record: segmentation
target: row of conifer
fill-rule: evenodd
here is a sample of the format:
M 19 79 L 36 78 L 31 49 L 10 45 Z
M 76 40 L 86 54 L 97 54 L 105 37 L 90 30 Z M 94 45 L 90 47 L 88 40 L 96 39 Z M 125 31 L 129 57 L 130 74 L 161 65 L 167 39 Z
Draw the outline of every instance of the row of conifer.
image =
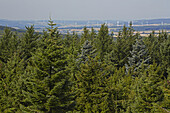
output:
M 73 32 L 73 34 L 69 34 L 62 36 L 55 26 L 52 20 L 49 20 L 47 31 L 44 30 L 43 34 L 36 33 L 33 26 L 26 27 L 26 31 L 22 36 L 18 36 L 17 33 L 12 32 L 8 29 L 5 29 L 2 38 L 0 38 L 0 112 L 5 113 L 67 113 L 137 113 L 141 112 L 150 113 L 169 113 L 170 111 L 170 62 L 170 35 L 163 31 L 157 35 L 153 32 L 148 37 L 141 37 L 139 33 L 134 34 L 133 26 L 130 23 L 130 27 L 123 27 L 116 38 L 111 34 L 109 36 L 108 25 L 102 24 L 100 29 L 97 33 L 93 28 L 90 30 L 84 27 L 83 32 L 80 36 Z

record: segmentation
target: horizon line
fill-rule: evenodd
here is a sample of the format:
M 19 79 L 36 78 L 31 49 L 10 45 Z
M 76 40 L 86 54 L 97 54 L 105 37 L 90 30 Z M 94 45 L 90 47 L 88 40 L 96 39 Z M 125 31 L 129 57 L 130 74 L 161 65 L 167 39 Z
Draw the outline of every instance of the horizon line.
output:
M 59 20 L 55 19 L 51 19 L 54 21 L 131 21 L 146 20 L 150 20 L 165 19 L 170 19 L 170 17 L 164 17 L 160 18 L 148 18 L 134 19 L 57 19 Z M 46 19 L 8 19 L 0 18 L 0 20 L 15 21 L 49 21 Z

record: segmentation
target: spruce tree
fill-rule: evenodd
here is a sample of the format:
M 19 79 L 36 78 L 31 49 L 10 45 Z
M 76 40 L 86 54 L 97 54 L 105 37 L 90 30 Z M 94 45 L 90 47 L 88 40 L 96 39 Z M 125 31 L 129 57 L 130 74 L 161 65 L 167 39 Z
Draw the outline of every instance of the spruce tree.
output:
M 128 73 L 129 69 L 131 68 L 134 73 L 136 73 L 134 76 L 138 76 L 138 74 L 135 72 L 140 71 L 138 70 L 142 68 L 142 65 L 146 67 L 148 66 L 150 57 L 147 55 L 147 51 L 143 41 L 142 38 L 143 37 L 138 37 L 140 38 L 136 39 L 136 43 L 133 45 L 133 49 L 134 50 L 130 51 L 132 57 L 128 57 L 129 61 L 128 60 L 128 64 L 129 65 L 125 64 L 126 69 L 126 73 Z
M 131 76 L 126 76 L 125 73 L 125 67 L 121 67 L 123 68 L 115 69 L 114 70 L 114 74 L 111 74 L 107 81 L 107 85 L 106 90 L 107 90 L 109 94 L 109 98 L 108 103 L 109 101 L 109 106 L 110 112 L 120 113 L 121 112 L 128 112 L 129 110 L 129 106 L 131 102 L 130 102 L 133 96 L 131 92 L 131 90 L 132 80 L 133 80 Z
M 166 38 L 161 44 L 160 47 L 160 54 L 161 58 L 160 56 L 161 61 L 162 69 L 163 70 L 165 71 L 164 76 L 164 77 L 168 78 L 169 74 L 168 73 L 168 68 L 170 68 L 170 35 L 167 40 Z
M 71 46 L 72 40 L 72 36 L 68 31 L 67 33 L 63 40 L 65 48 L 69 48 Z
M 89 42 L 90 40 L 93 46 L 95 42 L 95 40 L 97 35 L 93 27 L 92 26 L 89 38 Z
M 162 108 L 161 110 L 160 101 L 161 103 L 164 99 L 164 94 L 160 85 L 161 83 L 162 85 L 161 77 L 162 79 L 163 74 L 159 65 L 158 67 L 157 64 L 153 63 L 155 64 L 151 65 L 150 66 L 143 74 L 141 78 L 139 78 L 139 82 L 138 80 L 136 86 L 135 92 L 136 90 L 136 95 L 134 104 L 132 104 L 132 112 L 136 113 L 137 112 L 143 112 L 150 113 L 161 112 Z
M 109 112 L 109 105 L 108 100 L 109 100 L 107 91 L 105 90 L 106 86 L 106 80 L 108 76 L 108 74 L 105 70 L 105 66 L 100 62 L 99 62 L 97 58 L 93 58 L 89 56 L 88 57 L 89 60 L 85 62 L 85 64 L 82 63 L 80 69 L 80 71 L 76 74 L 76 78 L 77 80 L 75 85 L 77 94 L 76 95 L 76 104 L 75 111 L 91 113 L 93 112 L 95 113 L 100 112 L 102 113 Z
M 23 96 L 23 92 L 22 94 L 23 89 L 22 80 L 23 82 L 22 76 L 24 73 L 24 71 L 23 60 L 20 59 L 19 54 L 15 53 L 13 54 L 15 55 L 8 59 L 8 60 L 6 64 L 1 64 L 2 67 L 0 68 L 2 69 L 0 81 L 0 104 L 1 102 L 0 112 L 21 112 L 20 107 L 21 102 L 22 104 Z
M 49 35 L 52 37 L 56 37 L 55 36 L 59 34 L 59 30 L 58 32 L 57 27 L 55 27 L 56 25 L 57 24 L 53 22 L 51 18 L 50 19 L 48 22 L 50 23 L 48 23 L 49 27 L 46 29 L 49 31 Z M 57 37 L 58 37 L 59 36 L 57 36 Z
M 105 61 L 110 65 L 117 67 L 117 68 L 122 67 L 123 67 L 127 60 L 127 56 L 128 56 L 129 49 L 126 44 L 126 40 L 120 37 L 117 37 L 115 42 L 113 43 L 112 50 L 109 54 L 105 56 Z
M 77 60 L 79 57 L 78 55 L 79 51 L 78 53 L 79 47 L 79 42 L 78 44 L 79 40 L 79 36 L 78 38 L 77 34 L 73 33 L 72 38 L 71 36 L 70 46 L 71 47 L 67 48 L 67 54 L 68 52 L 67 61 L 67 67 L 66 69 L 68 73 L 70 83 L 70 93 L 72 97 L 72 100 L 74 97 L 74 101 L 72 105 L 73 109 L 74 108 L 75 104 L 75 96 L 77 92 L 76 91 L 74 85 L 75 87 L 76 81 L 76 76 L 75 78 L 77 71 L 78 73 L 79 68 L 77 62 L 78 64 Z
M 49 33 L 49 37 L 46 38 L 44 44 L 45 44 L 43 48 L 38 48 L 33 56 L 32 56 L 30 65 L 30 74 L 34 76 L 33 77 L 31 81 L 30 81 L 32 85 L 28 86 L 34 90 L 28 91 L 27 90 L 27 95 L 30 100 L 29 102 L 30 104 L 29 106 L 25 106 L 24 109 L 28 110 L 31 109 L 35 111 L 51 113 L 56 112 L 63 112 L 63 113 L 69 110 L 70 110 L 70 106 L 71 102 L 69 94 L 69 77 L 67 72 L 66 69 L 67 64 L 66 59 L 67 57 L 65 53 L 66 53 L 63 47 L 63 45 L 58 34 L 60 34 L 54 30 L 56 30 L 56 29 L 52 27 L 54 25 L 50 20 L 50 22 L 51 28 L 50 26 Z
M 91 44 L 91 42 L 90 42 L 87 40 L 86 40 L 83 45 L 81 50 L 81 54 L 80 54 L 78 59 L 77 59 L 80 64 L 83 63 L 84 63 L 89 60 L 88 57 L 89 56 L 94 58 L 96 55 L 96 48 L 95 50 Z
M 7 63 L 8 58 L 12 56 L 9 55 L 11 55 L 11 51 L 9 50 L 13 49 L 11 47 L 12 42 L 11 44 L 11 40 L 13 36 L 13 34 L 10 29 L 6 28 L 5 28 L 2 38 L 0 40 L 0 60 L 5 63 Z
M 161 42 L 160 42 L 158 37 L 154 34 L 154 30 L 149 36 L 150 37 L 145 38 L 144 42 L 146 46 L 148 49 L 148 53 L 151 58 L 150 62 L 152 63 L 155 62 L 159 64 L 161 63 L 160 52 L 160 46 Z
M 26 29 L 27 29 L 25 34 L 24 35 L 21 39 L 21 45 L 22 51 L 21 55 L 22 53 L 21 57 L 25 59 L 26 63 L 28 59 L 31 58 L 32 54 L 31 56 L 31 53 L 34 53 L 37 48 L 38 45 L 37 40 L 40 36 L 39 35 L 37 32 L 36 34 L 33 26 L 29 27 L 26 27 Z
M 102 24 L 97 36 L 95 42 L 95 47 L 97 48 L 98 54 L 102 62 L 103 60 L 104 62 L 104 56 L 111 51 L 112 47 L 111 49 L 112 41 L 113 41 L 111 37 L 110 38 L 109 33 L 108 26 L 104 24 Z
M 83 32 L 81 36 L 81 40 L 80 41 L 81 45 L 85 43 L 84 42 L 87 40 L 89 40 L 90 36 L 89 31 L 86 26 L 83 28 Z
M 169 100 L 170 96 L 170 84 L 169 86 L 170 82 L 170 78 L 166 78 L 168 79 L 165 79 L 162 81 L 163 83 L 161 86 L 162 89 L 164 94 L 164 99 L 161 103 L 160 101 L 161 107 L 161 109 L 165 111 L 167 111 L 165 113 L 167 112 L 170 111 L 170 98 Z M 170 70 L 169 69 L 169 71 L 170 71 Z M 169 74 L 170 74 L 170 73 L 169 72 Z
M 105 56 L 105 62 L 109 63 L 108 64 L 113 66 L 117 68 L 123 67 L 128 60 L 129 55 L 130 57 L 130 52 L 132 49 L 132 45 L 134 42 L 136 36 L 133 33 L 134 31 L 132 27 L 126 28 L 125 25 L 122 31 L 119 31 L 119 33 L 115 40 L 113 42 L 112 46 L 112 50 L 109 54 Z

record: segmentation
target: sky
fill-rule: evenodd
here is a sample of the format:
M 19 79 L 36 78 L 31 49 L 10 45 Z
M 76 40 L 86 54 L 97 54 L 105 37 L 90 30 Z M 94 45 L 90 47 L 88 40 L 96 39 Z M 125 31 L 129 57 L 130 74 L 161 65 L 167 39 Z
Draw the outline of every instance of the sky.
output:
M 50 15 L 53 20 L 130 20 L 147 19 L 166 18 L 170 18 L 170 0 L 0 0 L 0 19 L 17 20 L 48 20 Z

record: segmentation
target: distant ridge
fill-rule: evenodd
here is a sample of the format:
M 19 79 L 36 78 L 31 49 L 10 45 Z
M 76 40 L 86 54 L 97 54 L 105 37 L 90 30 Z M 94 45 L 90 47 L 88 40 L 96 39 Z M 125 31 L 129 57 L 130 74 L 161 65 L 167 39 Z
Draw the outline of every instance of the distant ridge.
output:
M 47 27 L 48 20 L 10 20 L 0 19 L 0 24 L 1 26 L 16 27 L 20 29 L 25 29 L 25 26 L 29 26 L 34 25 L 35 29 L 38 28 L 43 28 Z M 57 23 L 57 27 L 58 27 L 64 24 L 67 25 L 71 24 L 76 25 L 74 24 L 83 25 L 94 24 L 94 23 L 98 24 L 109 23 L 115 23 L 115 25 L 118 21 L 120 23 L 118 24 L 123 24 L 127 25 L 130 20 L 129 21 L 116 20 L 112 19 L 114 20 L 54 20 L 55 23 Z M 170 18 L 161 18 L 163 19 L 159 18 L 161 19 L 147 19 L 135 20 L 131 20 L 133 23 L 134 24 L 158 24 L 165 23 L 170 24 Z
M 139 23 L 140 22 L 154 24 L 159 24 L 163 22 L 164 23 L 170 24 L 170 18 L 164 18 L 162 19 L 146 19 L 138 20 L 134 20 L 135 23 Z
M 14 31 L 22 33 L 26 31 L 22 29 L 16 29 L 11 27 L 3 26 L 0 25 L 0 30 L 2 31 L 6 28 L 11 29 L 9 30 L 16 32 Z
M 96 31 L 96 33 L 103 23 L 107 24 L 108 26 L 111 30 L 110 33 L 111 31 L 115 32 L 118 32 L 125 24 L 125 26 L 129 26 L 130 20 L 129 21 L 125 20 L 126 21 L 120 20 L 52 20 L 58 25 L 56 25 L 62 34 L 67 34 L 67 32 L 71 33 L 74 31 L 79 34 L 81 34 L 83 30 L 84 26 L 85 26 L 89 29 L 93 27 Z M 135 31 L 148 31 L 157 30 L 155 31 L 164 30 L 168 30 L 169 33 L 170 31 L 170 18 L 162 18 L 158 19 L 146 19 L 136 20 L 132 20 L 132 24 Z M 15 31 L 24 32 L 22 31 L 27 29 L 24 27 L 34 25 L 34 27 L 35 31 L 40 32 L 41 32 L 48 27 L 48 20 L 10 20 L 0 19 L 0 26 L 3 26 L 11 27 L 13 31 Z M 2 29 L 4 27 L 0 28 Z M 19 29 L 24 29 L 22 30 Z

